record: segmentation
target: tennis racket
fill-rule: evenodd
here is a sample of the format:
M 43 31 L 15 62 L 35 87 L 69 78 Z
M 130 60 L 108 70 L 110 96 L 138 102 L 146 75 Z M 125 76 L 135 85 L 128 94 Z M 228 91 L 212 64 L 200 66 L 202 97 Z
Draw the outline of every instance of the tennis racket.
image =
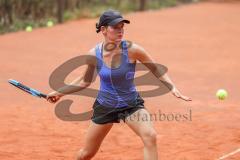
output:
M 41 93 L 41 92 L 27 86 L 15 80 L 11 79 L 9 79 L 8 82 L 14 86 L 20 89 L 26 93 L 27 93 L 33 96 L 41 98 L 45 98 L 46 100 L 47 96 L 48 95 Z

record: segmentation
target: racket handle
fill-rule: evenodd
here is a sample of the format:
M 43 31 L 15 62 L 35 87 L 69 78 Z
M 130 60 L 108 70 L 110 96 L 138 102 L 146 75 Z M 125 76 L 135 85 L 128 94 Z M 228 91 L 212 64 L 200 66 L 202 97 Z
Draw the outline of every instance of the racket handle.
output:
M 47 97 L 47 95 L 46 94 L 42 94 L 41 92 L 40 96 L 46 99 Z

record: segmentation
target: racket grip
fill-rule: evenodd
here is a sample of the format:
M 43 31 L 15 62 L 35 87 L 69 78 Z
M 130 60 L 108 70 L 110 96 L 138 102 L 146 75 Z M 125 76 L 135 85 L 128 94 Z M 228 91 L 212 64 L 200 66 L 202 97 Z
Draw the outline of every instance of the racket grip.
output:
M 47 97 L 47 95 L 46 94 L 42 94 L 41 92 L 40 96 L 46 99 Z

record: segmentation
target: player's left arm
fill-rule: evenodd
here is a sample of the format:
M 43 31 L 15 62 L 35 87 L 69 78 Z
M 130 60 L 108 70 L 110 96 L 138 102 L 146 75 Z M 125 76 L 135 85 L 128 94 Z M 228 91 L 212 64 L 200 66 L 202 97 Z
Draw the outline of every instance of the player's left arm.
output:
M 139 61 L 145 65 L 160 81 L 162 81 L 166 82 L 171 85 L 171 87 L 170 89 L 173 95 L 186 101 L 191 101 L 191 98 L 188 97 L 181 94 L 179 90 L 177 89 L 175 85 L 169 77 L 167 73 L 166 72 L 163 67 L 159 66 L 146 50 L 142 47 L 136 44 L 132 44 L 131 48 L 130 49 L 131 55 L 134 59 Z

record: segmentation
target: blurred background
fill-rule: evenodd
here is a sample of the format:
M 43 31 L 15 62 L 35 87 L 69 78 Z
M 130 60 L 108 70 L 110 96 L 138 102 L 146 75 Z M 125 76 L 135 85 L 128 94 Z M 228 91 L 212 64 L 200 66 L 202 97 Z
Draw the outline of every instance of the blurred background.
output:
M 196 2 L 200 0 L 0 0 L 0 35 L 8 32 L 12 32 L 25 29 L 28 25 L 34 28 L 39 27 L 45 27 L 48 21 L 52 21 L 49 23 L 62 23 L 70 20 L 84 18 L 93 18 L 98 16 L 105 10 L 110 8 L 119 10 L 123 13 L 139 11 L 158 9 L 189 3 Z

